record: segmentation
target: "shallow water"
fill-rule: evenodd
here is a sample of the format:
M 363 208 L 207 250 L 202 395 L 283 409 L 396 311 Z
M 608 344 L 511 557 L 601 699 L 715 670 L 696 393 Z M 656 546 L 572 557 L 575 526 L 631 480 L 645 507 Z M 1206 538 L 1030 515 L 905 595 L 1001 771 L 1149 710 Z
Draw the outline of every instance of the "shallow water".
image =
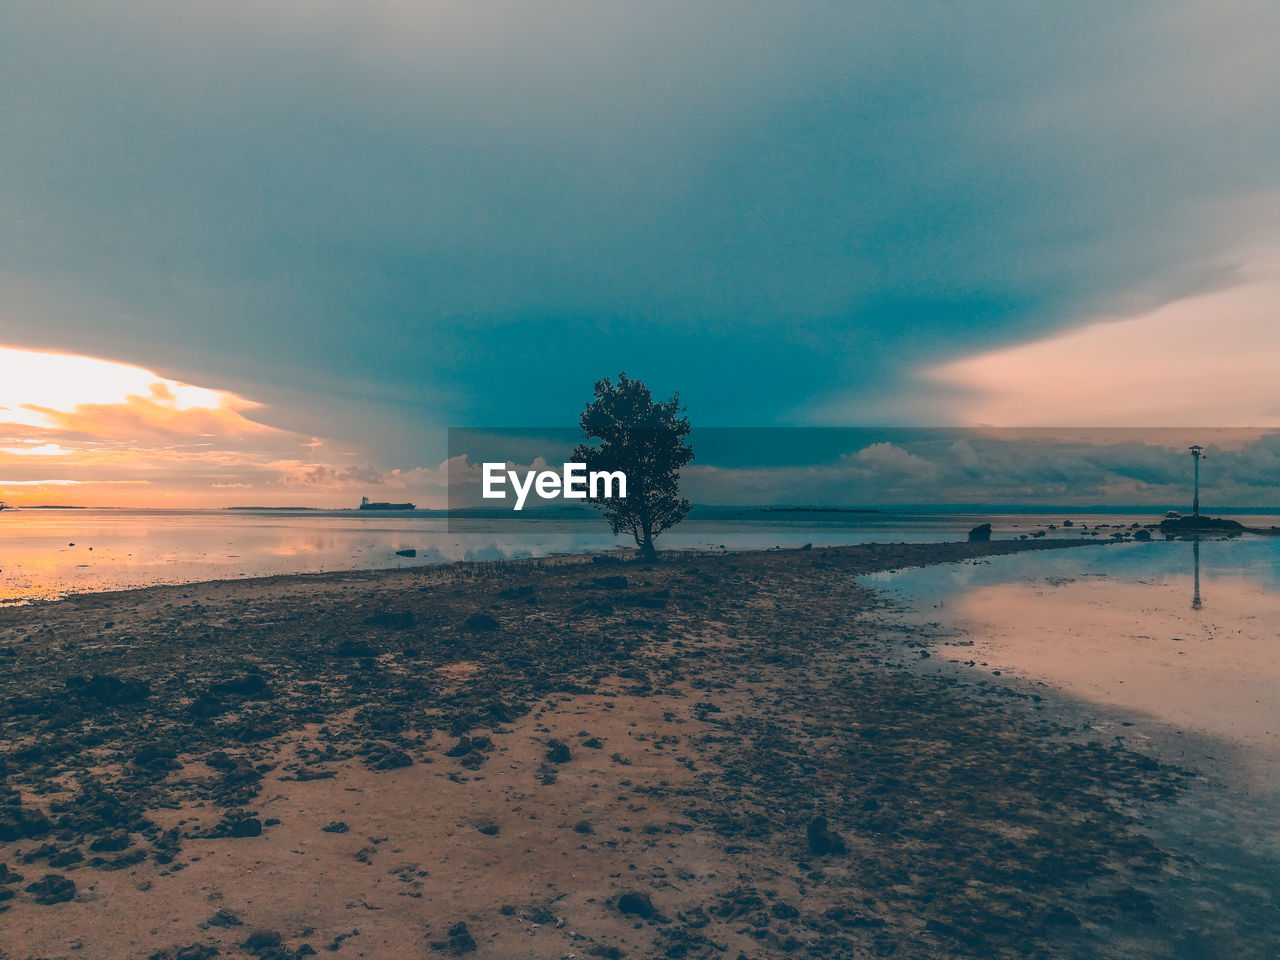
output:
M 1044 705 L 1086 737 L 1113 742 L 1163 759 L 1193 773 L 1178 804 L 1143 812 L 1144 829 L 1192 869 L 1180 870 L 1170 883 L 1174 906 L 1201 935 L 1183 934 L 1177 957 L 1266 956 L 1225 943 L 1219 919 L 1226 916 L 1243 944 L 1280 938 L 1274 895 L 1280 876 L 1280 539 L 1243 538 L 1231 541 L 1122 543 L 1092 549 L 1039 552 L 878 574 L 863 579 L 905 605 L 908 617 L 934 639 L 931 659 L 916 661 L 922 669 L 960 672 L 1047 693 Z
M 587 512 L 580 520 L 454 521 L 452 528 L 442 515 L 418 511 L 373 514 L 352 511 L 156 510 L 65 510 L 28 508 L 0 512 L 0 603 L 57 597 L 65 594 L 217 579 L 432 564 L 461 560 L 488 560 L 595 551 L 628 545 L 624 539 L 612 536 L 603 521 Z M 682 525 L 662 537 L 664 549 L 740 549 L 873 542 L 926 542 L 962 539 L 978 523 L 992 521 L 998 538 L 1015 538 L 1063 521 L 1060 515 L 941 513 L 853 513 L 699 509 Z M 1096 535 L 1106 539 L 1117 527 L 1096 528 L 1096 523 L 1118 524 L 1154 518 L 1074 515 L 1072 529 L 1059 529 L 1054 535 Z M 413 558 L 397 556 L 399 550 L 415 550 Z
M 1229 541 L 1122 543 L 1091 550 L 1051 551 L 874 575 L 868 579 L 963 638 L 960 646 L 944 641 L 939 648 L 943 656 L 1032 680 L 1040 680 L 1097 705 L 1144 714 L 1171 727 L 1228 741 L 1244 748 L 1260 768 L 1280 770 L 1280 540 L 1272 537 Z

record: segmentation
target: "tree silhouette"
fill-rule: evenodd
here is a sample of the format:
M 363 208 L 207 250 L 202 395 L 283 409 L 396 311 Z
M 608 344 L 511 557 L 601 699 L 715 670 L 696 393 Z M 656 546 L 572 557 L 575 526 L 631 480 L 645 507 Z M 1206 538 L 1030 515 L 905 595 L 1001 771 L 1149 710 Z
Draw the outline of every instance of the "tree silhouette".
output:
M 586 463 L 588 471 L 622 471 L 626 476 L 627 497 L 621 499 L 587 498 L 600 506 L 615 535 L 624 530 L 632 535 L 643 559 L 656 560 L 654 541 L 658 535 L 681 521 L 690 510 L 689 500 L 679 498 L 679 470 L 693 459 L 693 451 L 685 442 L 691 427 L 679 404 L 679 394 L 674 394 L 668 401 L 655 403 L 649 390 L 641 380 L 631 380 L 621 373 L 615 386 L 607 377 L 594 385 L 594 398 L 581 414 L 580 425 L 587 440 L 599 440 L 598 446 L 582 444 L 575 449 L 574 459 Z

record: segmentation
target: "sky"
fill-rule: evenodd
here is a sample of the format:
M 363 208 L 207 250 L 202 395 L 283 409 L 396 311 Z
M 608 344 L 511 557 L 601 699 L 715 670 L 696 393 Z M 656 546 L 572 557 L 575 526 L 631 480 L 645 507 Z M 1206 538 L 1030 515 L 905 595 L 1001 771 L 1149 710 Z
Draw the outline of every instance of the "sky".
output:
M 406 2 L 0 2 L 0 500 L 134 505 L 347 504 L 364 495 L 426 499 L 440 480 L 448 426 L 572 426 L 596 379 L 625 370 L 664 396 L 678 390 L 694 423 L 719 426 L 904 425 L 1280 426 L 1280 295 L 1280 8 L 1270 2 L 811 2 Z

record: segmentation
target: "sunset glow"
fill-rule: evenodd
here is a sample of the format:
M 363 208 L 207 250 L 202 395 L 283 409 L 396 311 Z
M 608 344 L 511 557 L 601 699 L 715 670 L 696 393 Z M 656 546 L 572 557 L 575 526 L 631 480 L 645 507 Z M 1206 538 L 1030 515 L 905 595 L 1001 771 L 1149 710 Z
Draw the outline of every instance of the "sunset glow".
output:
M 1274 426 L 1280 423 L 1280 399 L 1274 387 L 1274 371 L 1280 367 L 1280 326 L 1275 315 L 1280 298 L 1280 255 L 1264 267 L 1253 267 L 1240 278 L 1241 283 L 1200 295 L 1178 299 L 1156 309 L 1128 317 L 1106 318 L 1054 336 L 955 360 L 923 370 L 923 380 L 952 391 L 951 417 L 966 426 Z
M 0 496 L 12 504 L 73 500 L 98 505 L 207 504 L 207 489 L 234 485 L 226 477 L 257 469 L 273 479 L 278 473 L 267 466 L 283 452 L 295 453 L 299 446 L 313 441 L 250 419 L 246 414 L 260 405 L 228 391 L 206 388 L 166 378 L 141 367 L 97 358 L 0 347 Z

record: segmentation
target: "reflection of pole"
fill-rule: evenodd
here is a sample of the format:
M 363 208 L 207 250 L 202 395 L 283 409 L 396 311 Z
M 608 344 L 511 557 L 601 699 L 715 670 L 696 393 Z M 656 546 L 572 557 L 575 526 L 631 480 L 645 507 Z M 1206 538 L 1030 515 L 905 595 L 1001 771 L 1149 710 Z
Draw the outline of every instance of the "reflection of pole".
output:
M 1197 536 L 1193 541 L 1194 575 L 1194 592 L 1192 604 L 1192 609 L 1197 610 L 1201 609 L 1202 604 L 1200 592 L 1200 540 Z

